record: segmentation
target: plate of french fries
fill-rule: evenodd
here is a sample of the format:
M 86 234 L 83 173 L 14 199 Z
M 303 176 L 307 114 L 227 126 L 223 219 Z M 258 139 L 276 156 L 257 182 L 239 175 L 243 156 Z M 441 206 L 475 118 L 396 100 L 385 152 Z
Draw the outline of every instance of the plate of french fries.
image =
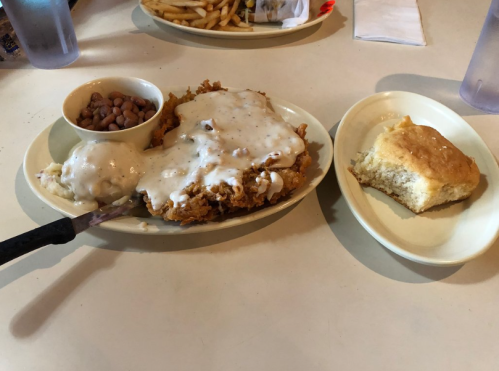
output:
M 279 36 L 295 32 L 322 22 L 332 13 L 324 12 L 321 6 L 325 0 L 310 0 L 310 14 L 309 19 L 305 24 L 292 28 L 282 29 L 280 23 L 252 23 L 240 17 L 237 13 L 241 0 L 139 0 L 139 4 L 144 13 L 156 21 L 189 33 L 206 36 L 221 38 L 251 39 L 273 37 Z

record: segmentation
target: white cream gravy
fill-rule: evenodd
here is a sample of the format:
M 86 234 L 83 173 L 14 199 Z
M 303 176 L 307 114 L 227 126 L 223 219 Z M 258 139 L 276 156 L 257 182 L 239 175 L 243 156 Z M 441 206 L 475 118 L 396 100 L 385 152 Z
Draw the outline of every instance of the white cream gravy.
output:
M 194 182 L 208 187 L 225 183 L 235 188 L 242 187 L 242 177 L 245 169 L 263 164 L 269 158 L 276 160 L 271 168 L 285 168 L 293 165 L 297 156 L 306 149 L 303 140 L 294 132 L 294 128 L 268 107 L 266 97 L 253 91 L 233 92 L 219 91 L 199 95 L 192 101 L 178 106 L 176 112 L 181 122 L 180 126 L 165 135 L 163 146 L 140 152 L 126 143 L 110 142 L 91 142 L 75 149 L 72 156 L 63 164 L 61 182 L 74 192 L 75 200 L 79 202 L 101 201 L 109 203 L 130 195 L 135 191 L 148 193 L 154 209 L 158 209 L 170 199 L 175 207 L 182 206 L 190 198 L 183 189 Z M 282 190 L 284 180 L 275 172 L 270 172 L 270 178 L 263 172 L 256 180 L 258 184 L 258 194 L 266 193 L 268 199 Z
M 108 204 L 121 198 L 133 194 L 142 174 L 143 164 L 141 154 L 131 145 L 121 142 L 106 142 L 90 142 L 76 148 L 69 159 L 65 162 L 62 168 L 61 183 L 68 187 L 74 194 L 75 201 L 83 207 L 88 203 L 92 209 L 97 206 L 92 203 L 99 201 Z
M 137 191 L 147 191 L 154 209 L 160 208 L 170 198 L 177 207 L 188 200 L 188 195 L 180 191 L 195 182 L 208 187 L 224 182 L 234 187 L 241 187 L 243 171 L 253 166 L 263 164 L 270 157 L 277 161 L 271 166 L 276 169 L 293 166 L 297 155 L 303 152 L 305 148 L 303 140 L 294 132 L 294 128 L 268 107 L 266 97 L 253 91 L 233 92 L 220 91 L 197 95 L 193 101 L 177 106 L 176 113 L 181 122 L 180 126 L 165 135 L 163 146 L 148 150 L 143 153 L 144 162 L 143 175 L 137 186 Z M 273 173 L 270 184 L 262 182 L 259 192 L 263 193 L 267 190 L 272 194 L 282 189 L 282 180 L 277 173 Z

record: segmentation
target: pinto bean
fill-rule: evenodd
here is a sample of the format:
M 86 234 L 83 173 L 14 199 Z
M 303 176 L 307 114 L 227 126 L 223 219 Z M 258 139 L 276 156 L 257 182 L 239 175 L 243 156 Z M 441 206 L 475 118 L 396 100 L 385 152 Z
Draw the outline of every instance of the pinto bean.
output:
M 151 119 L 156 113 L 156 111 L 154 110 L 149 110 L 151 111 L 147 111 L 145 115 L 144 119 L 147 120 Z
M 105 105 L 101 107 L 99 112 L 102 119 L 106 118 L 106 117 L 112 113 L 112 109 L 107 105 Z
M 118 98 L 114 99 L 113 103 L 115 107 L 121 107 L 124 102 L 125 101 L 121 98 Z
M 108 96 L 108 98 L 114 100 L 118 98 L 119 98 L 123 99 L 124 95 L 123 93 L 116 91 L 111 92 Z
M 141 107 L 145 106 L 146 105 L 146 101 L 145 100 L 141 98 L 136 96 L 132 96 L 131 99 L 131 100 L 136 106 Z
M 104 118 L 101 122 L 101 127 L 106 128 L 112 123 L 115 121 L 116 117 L 116 115 L 112 113 L 111 114 Z
M 91 110 L 87 107 L 86 107 L 81 110 L 81 116 L 84 118 L 92 118 L 93 116 L 93 114 Z
M 130 101 L 125 101 L 120 108 L 121 108 L 122 111 L 129 110 L 131 111 L 133 108 L 133 103 Z
M 100 93 L 96 92 L 91 94 L 90 101 L 87 107 L 82 108 L 79 116 L 76 120 L 76 124 L 81 127 L 90 130 L 116 131 L 134 127 L 145 122 L 154 116 L 157 112 L 156 107 L 150 100 L 137 96 L 130 96 L 118 91 L 111 91 L 105 99 Z
M 92 93 L 91 97 L 91 101 L 93 101 L 102 100 L 103 98 L 101 94 L 97 92 L 93 92 L 95 93 Z
M 138 125 L 138 120 L 135 120 L 127 118 L 128 119 L 125 119 L 124 127 L 127 128 L 131 128 Z
M 125 122 L 125 117 L 122 115 L 118 115 L 120 116 L 116 117 L 116 124 L 121 127 L 123 127 Z
M 124 112 L 123 110 L 123 116 L 128 119 L 137 120 L 138 120 L 138 116 L 136 114 L 129 110 L 125 110 Z
M 92 124 L 92 119 L 88 118 L 86 118 L 80 122 L 79 125 L 81 127 L 85 128 Z

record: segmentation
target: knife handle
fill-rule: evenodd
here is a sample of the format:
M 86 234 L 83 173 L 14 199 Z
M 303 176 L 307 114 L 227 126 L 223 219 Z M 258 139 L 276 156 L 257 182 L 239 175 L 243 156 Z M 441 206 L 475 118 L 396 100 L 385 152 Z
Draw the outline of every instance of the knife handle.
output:
M 0 243 L 0 265 L 1 265 L 27 253 L 49 244 L 64 244 L 74 239 L 76 235 L 70 218 L 63 218 L 12 238 Z

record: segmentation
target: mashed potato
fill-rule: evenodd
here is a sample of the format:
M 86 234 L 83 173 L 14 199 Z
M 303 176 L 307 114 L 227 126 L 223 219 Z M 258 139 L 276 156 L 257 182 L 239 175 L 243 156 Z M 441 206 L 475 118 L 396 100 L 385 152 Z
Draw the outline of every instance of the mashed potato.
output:
M 90 142 L 76 148 L 69 159 L 63 164 L 52 163 L 39 174 L 41 185 L 51 193 L 63 198 L 73 200 L 79 205 L 86 209 L 95 209 L 99 203 L 109 204 L 124 197 L 129 197 L 135 192 L 135 188 L 142 174 L 143 161 L 141 155 L 133 146 L 125 142 Z
M 55 163 L 51 163 L 48 167 L 44 169 L 37 175 L 40 180 L 41 185 L 45 188 L 51 193 L 60 197 L 71 200 L 74 199 L 74 194 L 69 188 L 62 184 L 61 180 L 62 168 L 62 164 Z
M 141 156 L 134 146 L 121 142 L 91 142 L 76 148 L 71 156 L 62 167 L 61 183 L 73 192 L 75 201 L 96 201 L 108 204 L 123 197 L 132 195 L 141 176 L 143 164 Z

